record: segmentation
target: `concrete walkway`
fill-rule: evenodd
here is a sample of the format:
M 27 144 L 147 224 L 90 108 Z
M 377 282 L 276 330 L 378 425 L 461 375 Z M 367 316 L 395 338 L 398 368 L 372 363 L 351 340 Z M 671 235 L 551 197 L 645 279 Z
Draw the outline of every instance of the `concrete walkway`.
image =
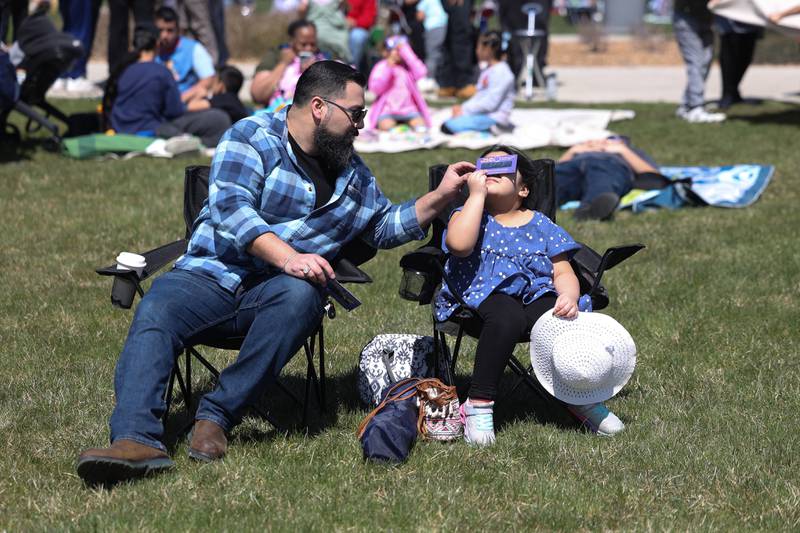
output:
M 681 66 L 638 66 L 626 67 L 608 66 L 562 67 L 554 66 L 548 70 L 556 73 L 559 84 L 557 101 L 575 103 L 654 102 L 679 103 L 686 81 L 685 69 Z M 784 66 L 754 65 L 748 70 L 740 88 L 743 96 L 800 103 L 800 65 Z M 706 94 L 708 100 L 714 100 L 720 97 L 720 70 L 715 64 L 708 78 Z M 242 100 L 249 100 L 249 82 L 256 64 L 252 62 L 233 62 L 247 77 L 241 93 Z M 107 65 L 101 62 L 90 62 L 88 74 L 92 81 L 104 80 L 107 76 Z

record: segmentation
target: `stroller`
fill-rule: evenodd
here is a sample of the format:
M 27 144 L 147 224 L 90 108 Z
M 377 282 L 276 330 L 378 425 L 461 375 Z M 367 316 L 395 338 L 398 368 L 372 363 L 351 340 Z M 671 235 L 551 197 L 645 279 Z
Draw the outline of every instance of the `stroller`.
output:
M 80 42 L 68 33 L 58 31 L 48 16 L 46 10 L 40 9 L 23 21 L 18 32 L 18 39 L 7 54 L 0 55 L 0 91 L 3 95 L 0 99 L 0 123 L 3 127 L 3 134 L 19 138 L 19 129 L 7 123 L 8 116 L 13 111 L 17 111 L 26 117 L 25 133 L 30 134 L 45 128 L 50 134 L 45 143 L 45 148 L 59 150 L 61 143 L 61 135 L 58 126 L 50 120 L 51 116 L 68 125 L 68 116 L 46 101 L 45 94 L 59 76 L 70 69 L 74 61 L 83 54 L 83 48 Z M 24 81 L 18 88 L 14 67 L 24 69 L 26 73 Z

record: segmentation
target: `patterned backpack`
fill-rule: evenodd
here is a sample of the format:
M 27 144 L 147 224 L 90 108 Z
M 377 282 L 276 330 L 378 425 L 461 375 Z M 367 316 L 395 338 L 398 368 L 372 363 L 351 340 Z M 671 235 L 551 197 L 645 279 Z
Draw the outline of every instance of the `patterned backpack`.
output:
M 360 357 L 358 383 L 359 397 L 364 404 L 374 408 L 381 403 L 385 391 L 400 381 L 410 378 L 417 378 L 422 385 L 418 388 L 417 401 L 419 409 L 418 430 L 422 437 L 429 440 L 450 441 L 460 438 L 463 433 L 459 410 L 459 401 L 454 387 L 446 385 L 437 379 L 425 379 L 434 377 L 434 341 L 433 337 L 407 334 L 383 334 L 377 336 L 364 347 Z M 446 361 L 440 361 L 439 369 L 446 369 Z
M 429 377 L 433 374 L 432 366 L 434 350 L 434 341 L 433 337 L 408 334 L 382 334 L 373 338 L 362 350 L 359 363 L 358 376 L 358 387 L 359 397 L 363 404 L 373 408 L 379 404 L 385 390 L 393 384 L 401 380 L 412 377 L 422 378 Z

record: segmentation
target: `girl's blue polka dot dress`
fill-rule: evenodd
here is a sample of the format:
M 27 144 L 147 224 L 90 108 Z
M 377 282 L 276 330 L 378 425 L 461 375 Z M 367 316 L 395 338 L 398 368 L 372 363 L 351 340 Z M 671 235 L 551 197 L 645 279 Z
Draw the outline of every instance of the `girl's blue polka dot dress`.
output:
M 445 269 L 456 289 L 471 308 L 477 308 L 493 291 L 520 298 L 525 306 L 546 293 L 555 293 L 553 282 L 553 266 L 551 258 L 563 253 L 576 251 L 580 247 L 567 232 L 540 213 L 535 211 L 530 222 L 520 227 L 506 227 L 501 225 L 489 213 L 483 212 L 477 245 L 471 255 L 463 258 L 449 256 Z M 436 298 L 434 313 L 437 321 L 446 321 L 458 306 L 449 287 L 444 285 Z M 442 247 L 447 252 L 444 242 L 446 232 L 444 233 Z

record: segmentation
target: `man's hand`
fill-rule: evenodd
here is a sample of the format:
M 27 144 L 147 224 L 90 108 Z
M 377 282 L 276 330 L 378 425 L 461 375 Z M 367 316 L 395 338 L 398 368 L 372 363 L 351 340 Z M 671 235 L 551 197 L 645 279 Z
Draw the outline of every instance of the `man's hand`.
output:
M 553 312 L 555 316 L 563 318 L 575 318 L 578 314 L 578 304 L 576 299 L 565 294 L 562 294 L 557 297 Z
M 328 279 L 335 279 L 335 274 L 333 269 L 326 259 L 316 254 L 306 254 L 296 253 L 289 258 L 283 268 L 285 273 L 295 277 L 313 282 L 323 286 L 327 284 Z
M 485 170 L 478 170 L 467 175 L 467 180 L 470 196 L 485 197 L 488 192 L 486 181 L 486 174 Z
M 437 187 L 436 191 L 443 195 L 448 201 L 458 194 L 461 188 L 468 178 L 470 173 L 476 169 L 473 163 L 463 161 L 449 165 L 439 186 Z
M 451 112 L 453 118 L 457 117 L 462 115 L 463 113 L 461 105 L 457 104 L 452 107 Z
M 475 170 L 475 165 L 469 162 L 462 161 L 457 163 L 451 164 L 447 169 L 441 182 L 435 191 L 431 191 L 418 199 L 415 205 L 417 218 L 418 222 L 421 227 L 425 227 L 436 217 L 438 213 L 448 205 L 458 193 L 468 177 L 467 174 Z

